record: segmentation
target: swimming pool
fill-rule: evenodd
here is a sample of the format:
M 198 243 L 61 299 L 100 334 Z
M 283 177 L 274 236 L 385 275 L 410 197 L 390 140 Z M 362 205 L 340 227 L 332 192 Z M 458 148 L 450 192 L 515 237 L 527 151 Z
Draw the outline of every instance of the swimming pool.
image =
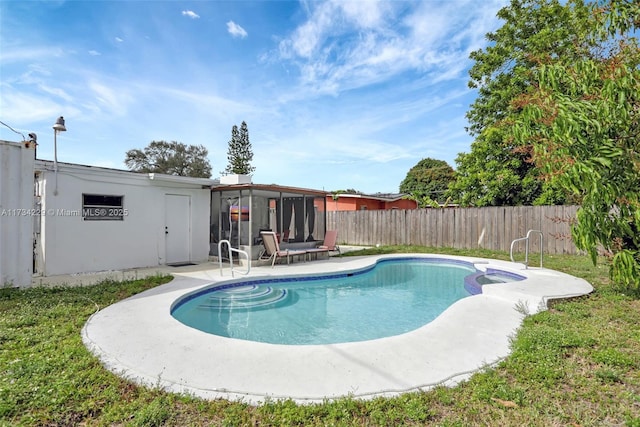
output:
M 276 344 L 299 345 L 330 344 L 371 340 L 402 334 L 419 328 L 432 321 L 456 301 L 480 292 L 482 284 L 509 281 L 523 280 L 523 276 L 479 272 L 472 263 L 433 258 L 407 258 L 380 260 L 372 267 L 351 273 L 316 275 L 306 277 L 251 280 L 206 288 L 177 301 L 171 311 L 172 316 L 184 324 L 205 332 L 225 337 Z
M 552 270 L 533 268 L 505 261 L 455 256 L 418 254 L 394 254 L 365 257 L 350 257 L 295 263 L 291 265 L 252 268 L 249 277 L 235 278 L 221 275 L 216 263 L 192 272 L 177 273 L 171 270 L 175 280 L 104 308 L 90 317 L 82 331 L 83 343 L 110 371 L 139 384 L 207 399 L 231 399 L 253 404 L 289 398 L 298 403 L 318 403 L 347 396 L 356 399 L 368 399 L 459 383 L 477 371 L 500 361 L 510 353 L 513 334 L 521 324 L 525 306 L 533 313 L 545 309 L 549 299 L 583 295 L 594 290 L 586 281 Z M 458 300 L 431 322 L 410 332 L 374 340 L 315 345 L 280 345 L 223 337 L 188 327 L 170 314 L 177 302 L 217 286 L 233 287 L 243 282 L 339 274 L 349 274 L 364 271 L 388 259 L 408 257 L 448 259 L 472 265 L 482 273 L 500 272 L 522 276 L 525 280 L 482 284 L 481 293 Z M 477 281 L 467 277 L 466 281 L 478 286 Z

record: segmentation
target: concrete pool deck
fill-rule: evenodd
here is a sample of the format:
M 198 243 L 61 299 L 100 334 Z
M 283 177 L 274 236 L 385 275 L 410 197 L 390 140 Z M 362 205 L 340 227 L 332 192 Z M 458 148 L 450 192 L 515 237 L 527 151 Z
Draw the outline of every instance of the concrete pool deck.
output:
M 253 267 L 249 276 L 237 274 L 232 280 L 229 269 L 225 269 L 222 278 L 217 268 L 175 273 L 173 281 L 101 309 L 88 320 L 82 331 L 83 342 L 108 369 L 136 383 L 208 399 L 222 398 L 256 404 L 275 399 L 290 399 L 299 403 L 312 403 L 348 396 L 365 399 L 430 388 L 437 385 L 453 385 L 468 378 L 475 372 L 500 361 L 510 353 L 510 340 L 527 312 L 534 313 L 544 309 L 549 299 L 581 296 L 594 290 L 585 280 L 551 270 L 525 267 L 521 264 L 477 258 L 418 254 L 397 254 L 377 256 L 336 258 L 268 267 Z M 183 295 L 213 283 L 288 275 L 321 274 L 365 268 L 381 258 L 402 258 L 409 256 L 458 259 L 473 262 L 478 269 L 495 268 L 527 276 L 523 281 L 483 286 L 483 294 L 468 297 L 458 301 L 432 322 L 418 329 L 401 335 L 370 341 L 324 345 L 291 346 L 260 343 L 216 336 L 185 326 L 170 315 L 171 305 Z

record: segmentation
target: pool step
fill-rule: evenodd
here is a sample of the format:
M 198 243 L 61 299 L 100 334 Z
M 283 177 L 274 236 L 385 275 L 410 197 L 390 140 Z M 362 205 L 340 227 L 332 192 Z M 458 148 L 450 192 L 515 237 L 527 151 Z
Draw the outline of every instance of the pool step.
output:
M 242 286 L 215 291 L 208 297 L 206 302 L 198 306 L 198 308 L 208 310 L 231 309 L 246 309 L 262 307 L 267 307 L 285 301 L 288 295 L 287 289 L 274 289 L 271 287 L 260 287 L 253 284 L 248 286 Z
M 475 295 L 482 293 L 482 286 L 484 285 L 500 283 L 508 283 L 525 279 L 525 277 L 517 274 L 493 269 L 489 269 L 485 272 L 479 272 L 465 277 L 464 282 L 465 288 L 470 294 Z

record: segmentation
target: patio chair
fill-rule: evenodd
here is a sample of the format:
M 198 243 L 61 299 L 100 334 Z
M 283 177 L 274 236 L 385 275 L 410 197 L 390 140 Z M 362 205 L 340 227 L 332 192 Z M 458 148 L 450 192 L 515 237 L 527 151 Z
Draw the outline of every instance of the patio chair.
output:
M 265 249 L 266 254 L 272 261 L 272 269 L 274 265 L 277 258 L 287 258 L 287 264 L 291 263 L 290 262 L 290 257 L 297 256 L 306 255 L 307 252 L 304 250 L 293 250 L 287 249 L 281 250 L 278 241 L 277 237 L 275 232 L 260 232 L 263 242 Z
M 339 246 L 336 245 L 337 237 L 337 230 L 330 230 L 326 231 L 324 240 L 322 245 L 320 245 L 315 248 L 311 249 L 307 249 L 307 253 L 309 254 L 309 259 L 311 258 L 311 254 L 316 254 L 316 258 L 318 253 L 333 251 L 337 251 L 340 255 L 341 254 Z

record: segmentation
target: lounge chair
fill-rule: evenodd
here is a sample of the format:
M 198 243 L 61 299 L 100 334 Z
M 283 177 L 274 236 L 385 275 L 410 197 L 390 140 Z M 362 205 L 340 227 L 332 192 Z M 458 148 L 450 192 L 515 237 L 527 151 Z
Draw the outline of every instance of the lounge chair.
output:
M 264 232 L 260 232 L 265 248 L 266 255 L 272 260 L 272 269 L 274 265 L 277 258 L 287 257 L 287 264 L 291 263 L 290 262 L 290 257 L 295 256 L 307 255 L 305 250 L 294 250 L 286 249 L 282 250 L 280 249 L 276 233 L 274 232 L 266 232 L 262 231 Z
M 307 249 L 307 253 L 309 254 L 309 258 L 311 258 L 311 254 L 315 254 L 317 258 L 318 253 L 333 251 L 337 251 L 340 255 L 341 254 L 339 246 L 336 245 L 337 237 L 337 230 L 330 230 L 326 231 L 324 240 L 322 245 L 320 245 L 315 248 L 311 249 Z

